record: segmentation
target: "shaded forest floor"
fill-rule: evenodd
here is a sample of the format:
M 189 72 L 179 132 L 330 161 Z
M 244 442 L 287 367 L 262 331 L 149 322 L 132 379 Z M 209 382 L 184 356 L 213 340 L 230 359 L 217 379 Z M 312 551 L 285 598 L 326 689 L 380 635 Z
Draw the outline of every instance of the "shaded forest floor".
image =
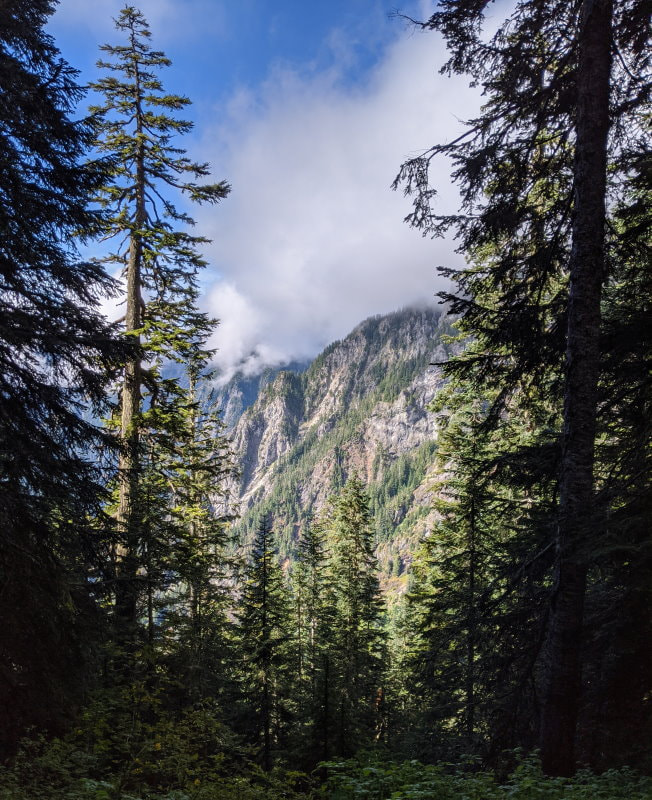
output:
M 581 770 L 572 778 L 547 778 L 542 773 L 536 756 L 523 757 L 510 774 L 502 778 L 476 768 L 473 763 L 425 765 L 415 760 L 395 761 L 378 753 L 367 753 L 353 759 L 322 764 L 311 774 L 279 768 L 267 774 L 246 758 L 235 764 L 232 754 L 221 753 L 203 757 L 198 752 L 168 751 L 169 741 L 153 742 L 128 762 L 107 764 L 107 753 L 86 751 L 79 743 L 58 740 L 48 743 L 42 741 L 27 743 L 13 763 L 0 769 L 0 797 L 4 800 L 272 800 L 308 798 L 314 800 L 504 800 L 652 800 L 652 780 L 626 768 L 597 775 Z

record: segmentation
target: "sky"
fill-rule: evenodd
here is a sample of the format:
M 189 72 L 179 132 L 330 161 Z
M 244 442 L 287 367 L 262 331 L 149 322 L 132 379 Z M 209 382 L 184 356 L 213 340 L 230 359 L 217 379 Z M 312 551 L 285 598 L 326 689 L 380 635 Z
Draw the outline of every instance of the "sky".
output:
M 403 222 L 411 201 L 389 188 L 402 162 L 436 143 L 455 137 L 478 108 L 480 100 L 465 78 L 446 78 L 437 72 L 447 58 L 444 45 L 434 32 L 420 32 L 392 13 L 397 11 L 424 20 L 432 11 L 430 0 L 142 0 L 139 5 L 151 25 L 153 47 L 163 50 L 173 63 L 160 74 L 166 90 L 188 96 L 193 103 L 188 112 L 195 129 L 179 142 L 194 160 L 210 162 L 214 180 L 227 179 L 232 193 L 218 206 L 193 208 L 197 232 L 213 240 L 204 251 L 209 264 L 202 279 L 202 308 L 221 320 L 211 343 L 217 350 L 215 361 L 224 381 L 238 370 L 252 375 L 263 367 L 312 358 L 329 342 L 343 337 L 364 318 L 414 304 L 433 303 L 436 292 L 445 287 L 435 268 L 462 264 L 453 241 L 425 238 Z M 48 28 L 67 61 L 80 70 L 80 83 L 97 79 L 98 44 L 121 41 L 112 24 L 124 3 L 117 0 L 61 0 Z M 438 190 L 437 211 L 455 212 L 458 195 L 449 178 L 449 164 L 443 161 L 433 166 L 431 183 Z

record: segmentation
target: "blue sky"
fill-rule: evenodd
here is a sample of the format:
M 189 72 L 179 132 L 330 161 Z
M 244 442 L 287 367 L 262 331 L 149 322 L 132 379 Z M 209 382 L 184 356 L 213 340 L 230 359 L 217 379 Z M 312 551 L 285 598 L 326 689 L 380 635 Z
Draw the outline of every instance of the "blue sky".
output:
M 444 47 L 434 34 L 418 32 L 389 15 L 397 9 L 422 19 L 433 9 L 427 0 L 287 0 L 144 0 L 138 5 L 151 23 L 153 46 L 166 52 L 174 64 L 160 76 L 168 90 L 190 96 L 195 131 L 182 142 L 193 159 L 210 161 L 216 179 L 226 178 L 233 186 L 232 194 L 218 207 L 194 209 L 199 231 L 213 240 L 205 252 L 210 264 L 205 277 L 204 307 L 222 320 L 213 344 L 218 348 L 217 363 L 227 377 L 238 368 L 250 373 L 265 365 L 314 356 L 323 346 L 345 334 L 366 316 L 429 300 L 441 286 L 435 266 L 460 262 L 451 242 L 423 239 L 402 222 L 410 202 L 388 188 L 403 159 L 459 132 L 462 120 L 472 115 L 479 101 L 462 78 L 446 79 L 436 73 L 445 59 Z M 123 4 L 117 0 L 61 0 L 49 28 L 65 58 L 81 71 L 81 82 L 95 79 L 99 43 L 119 41 L 112 22 Z M 458 197 L 448 178 L 448 164 L 438 164 L 432 173 L 442 211 L 453 211 Z
M 346 48 L 347 65 L 342 81 L 357 84 L 382 56 L 383 49 L 404 26 L 400 21 L 390 19 L 399 7 L 394 0 L 235 0 L 145 0 L 136 6 L 146 14 L 154 33 L 154 44 L 164 49 L 174 62 L 174 82 L 191 89 L 194 104 L 209 106 L 243 84 L 253 86 L 263 81 L 273 67 L 282 65 L 308 72 L 329 70 Z M 59 8 L 49 27 L 64 54 L 85 76 L 94 74 L 98 43 L 115 41 L 111 23 L 123 3 L 112 0 L 95 0 L 91 3 L 80 0 L 59 0 Z M 402 5 L 414 11 L 413 2 Z M 338 51 L 338 38 L 342 44 Z

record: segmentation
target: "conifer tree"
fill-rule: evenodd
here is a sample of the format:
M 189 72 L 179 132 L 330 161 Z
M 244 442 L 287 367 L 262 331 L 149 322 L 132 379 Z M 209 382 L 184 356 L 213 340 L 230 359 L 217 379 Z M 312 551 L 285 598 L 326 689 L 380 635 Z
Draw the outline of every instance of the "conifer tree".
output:
M 188 366 L 188 389 L 181 393 L 186 402 L 174 406 L 175 421 L 174 434 L 167 442 L 156 442 L 147 452 L 148 460 L 143 471 L 143 505 L 147 560 L 146 567 L 149 640 L 161 639 L 159 659 L 164 661 L 180 695 L 176 702 L 197 702 L 210 696 L 213 700 L 225 691 L 229 670 L 228 662 L 232 635 L 227 613 L 233 601 L 227 583 L 231 576 L 233 559 L 228 552 L 230 543 L 229 524 L 232 518 L 224 486 L 232 467 L 229 445 L 224 435 L 222 422 L 209 390 L 205 395 L 205 385 L 211 378 L 205 371 L 208 354 L 198 354 Z M 172 428 L 169 424 L 161 427 L 169 437 Z
M 284 747 L 291 716 L 292 683 L 296 678 L 296 646 L 290 628 L 290 609 L 287 592 L 269 522 L 264 517 L 259 524 L 249 560 L 243 575 L 242 594 L 238 609 L 238 633 L 240 657 L 240 675 L 244 700 L 242 725 L 249 740 L 257 746 L 261 764 L 267 772 L 272 768 L 275 753 Z
M 593 552 L 593 565 L 587 580 L 587 655 L 585 661 L 586 699 L 580 713 L 581 752 L 589 752 L 596 767 L 600 769 L 623 763 L 645 763 L 646 734 L 651 728 L 652 650 L 650 632 L 650 588 L 652 584 L 652 555 L 648 524 L 652 514 L 652 387 L 646 369 L 652 349 L 652 310 L 649 299 L 652 295 L 652 262 L 649 247 L 652 218 L 649 156 L 634 157 L 631 164 L 633 180 L 629 191 L 614 208 L 614 223 L 609 236 L 613 278 L 605 287 L 604 310 L 604 355 L 596 454 L 597 505 L 600 511 L 601 547 Z
M 649 38 L 646 4 L 637 0 L 612 6 L 610 0 L 584 0 L 572 3 L 520 2 L 489 42 L 481 33 L 486 4 L 465 0 L 445 2 L 423 27 L 441 30 L 453 54 L 444 70 L 468 74 L 484 88 L 488 103 L 463 136 L 405 164 L 399 178 L 418 193 L 411 222 L 438 234 L 454 226 L 473 265 L 454 274 L 458 292 L 447 295 L 453 311 L 462 315 L 465 331 L 481 343 L 470 357 L 457 359 L 450 369 L 482 387 L 499 387 L 489 419 L 499 425 L 506 405 L 516 391 L 530 396 L 538 386 L 547 386 L 564 414 L 558 441 L 559 502 L 556 535 L 557 556 L 546 660 L 547 687 L 541 720 L 541 747 L 546 771 L 564 775 L 573 771 L 575 734 L 580 695 L 583 613 L 588 569 L 599 529 L 594 468 L 599 392 L 602 286 L 609 275 L 605 219 L 607 200 L 617 198 L 629 181 L 632 155 L 645 151 L 643 114 L 651 83 L 645 76 Z M 462 191 L 462 214 L 440 218 L 429 209 L 433 191 L 427 184 L 428 163 L 440 153 L 452 156 Z
M 429 732 L 429 748 L 441 757 L 448 756 L 458 747 L 463 754 L 475 752 L 477 744 L 479 694 L 478 663 L 481 646 L 480 598 L 487 584 L 486 563 L 489 558 L 485 526 L 496 520 L 486 513 L 487 487 L 478 472 L 480 439 L 476 417 L 449 420 L 444 434 L 456 452 L 456 465 L 446 464 L 446 444 L 441 433 L 438 461 L 442 468 L 449 470 L 434 506 L 442 516 L 423 543 L 413 566 L 414 579 L 410 598 L 413 614 L 412 670 L 419 678 L 415 690 L 415 704 L 423 721 L 422 729 Z M 491 537 L 494 554 L 497 549 L 499 533 L 494 527 Z
M 140 558 L 148 543 L 144 540 L 142 482 L 146 430 L 150 437 L 170 423 L 173 428 L 180 404 L 185 402 L 178 382 L 161 376 L 166 363 L 191 361 L 214 323 L 197 310 L 197 272 L 206 264 L 197 250 L 206 240 L 187 231 L 193 220 L 174 206 L 170 192 L 180 192 L 193 202 L 217 202 L 229 193 L 227 183 L 200 184 L 195 181 L 208 176 L 208 166 L 190 161 L 172 139 L 191 130 L 191 123 L 177 118 L 175 113 L 190 104 L 187 98 L 166 93 L 154 70 L 171 64 L 164 54 L 149 47 L 150 32 L 142 13 L 127 5 L 115 23 L 118 30 L 126 35 L 126 44 L 102 47 L 110 60 L 98 62 L 100 67 L 112 73 L 91 85 L 105 100 L 94 109 L 100 128 L 98 147 L 113 163 L 113 180 L 101 192 L 100 201 L 108 216 L 104 237 L 119 244 L 107 261 L 121 265 L 126 286 L 124 328 L 126 335 L 139 349 L 126 365 L 120 395 L 119 426 L 122 451 L 118 471 L 118 501 L 116 516 L 120 544 L 117 550 L 116 614 L 125 630 L 133 629 L 138 614 Z
M 334 498 L 330 512 L 325 520 L 330 550 L 329 581 L 335 606 L 333 614 L 330 651 L 330 689 L 333 750 L 339 755 L 348 756 L 354 754 L 361 745 L 372 742 L 380 730 L 380 708 L 383 698 L 383 675 L 385 664 L 385 633 L 383 627 L 383 605 L 380 594 L 376 561 L 373 550 L 368 500 L 363 484 L 356 475 L 348 479 L 340 494 Z
M 3 642 L 0 664 L 1 749 L 11 747 L 26 725 L 56 726 L 68 712 L 84 682 L 81 673 L 91 628 L 97 626 L 87 580 L 89 563 L 97 564 L 97 552 L 84 518 L 101 503 L 103 476 L 98 452 L 108 441 L 90 417 L 103 413 L 108 372 L 118 366 L 123 348 L 98 309 L 99 300 L 113 291 L 113 284 L 100 265 L 82 261 L 74 245 L 76 237 L 90 237 L 97 226 L 97 216 L 88 210 L 88 199 L 106 177 L 100 162 L 83 165 L 95 133 L 89 120 L 74 120 L 73 113 L 83 93 L 76 81 L 76 73 L 61 57 L 45 26 L 55 7 L 50 0 L 12 0 L 0 6 L 0 230 L 0 526 L 2 530 L 0 549 L 0 624 Z
M 331 714 L 330 710 L 331 694 L 329 683 L 333 643 L 332 638 L 335 627 L 335 600 L 328 576 L 328 555 L 325 529 L 319 520 L 309 519 L 302 533 L 299 543 L 293 584 L 297 635 L 299 686 L 298 699 L 301 712 L 298 730 L 295 737 L 309 764 L 328 759 L 330 755 Z
M 439 518 L 422 544 L 414 564 L 410 603 L 411 650 L 408 661 L 413 673 L 417 741 L 429 757 L 450 758 L 463 753 L 495 758 L 501 751 L 518 746 L 533 748 L 536 742 L 535 707 L 541 688 L 537 668 L 546 616 L 547 584 L 552 556 L 550 538 L 554 483 L 547 474 L 549 445 L 531 412 L 510 404 L 510 416 L 499 432 L 484 427 L 491 398 L 479 399 L 469 388 L 452 381 L 440 393 L 434 407 L 440 411 L 437 459 L 441 479 L 435 488 Z
M 93 140 L 93 127 L 88 120 L 75 121 L 69 116 L 82 95 L 74 70 L 61 58 L 50 36 L 43 31 L 53 4 L 42 0 L 4 4 L 2 11 L 1 80 L 5 102 L 2 123 L 2 273 L 0 351 L 2 382 L 2 444 L 0 449 L 3 462 L 2 507 L 9 516 L 25 518 L 55 497 L 81 501 L 94 497 L 92 461 L 82 453 L 102 438 L 98 429 L 81 417 L 86 404 L 101 408 L 105 391 L 107 358 L 116 351 L 114 337 L 97 308 L 100 298 L 113 290 L 113 284 L 99 264 L 81 262 L 72 244 L 77 234 L 88 237 L 97 226 L 98 217 L 88 210 L 88 200 L 105 176 L 99 162 L 81 164 Z

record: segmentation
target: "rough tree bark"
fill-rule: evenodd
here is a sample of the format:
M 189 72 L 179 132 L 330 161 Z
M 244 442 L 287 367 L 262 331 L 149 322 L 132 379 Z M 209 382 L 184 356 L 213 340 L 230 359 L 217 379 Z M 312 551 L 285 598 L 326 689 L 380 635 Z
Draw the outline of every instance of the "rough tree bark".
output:
M 137 617 L 137 590 L 136 581 L 137 559 L 135 551 L 138 538 L 137 499 L 139 483 L 140 456 L 139 451 L 140 437 L 139 422 L 142 398 L 142 369 L 139 355 L 135 355 L 126 363 L 122 391 L 120 436 L 123 449 L 119 462 L 119 496 L 116 520 L 122 536 L 122 544 L 117 556 L 116 612 L 120 621 L 127 626 L 135 625 Z M 137 65 L 135 70 L 136 108 L 136 136 L 141 138 L 137 156 L 135 185 L 134 189 L 136 201 L 134 221 L 135 226 L 130 235 L 126 280 L 127 285 L 126 296 L 125 333 L 131 336 L 136 346 L 140 345 L 140 336 L 133 333 L 142 327 L 142 278 L 141 273 L 143 244 L 141 232 L 146 222 L 145 176 L 141 90 Z
M 584 0 L 581 11 L 577 76 L 575 161 L 574 166 L 574 214 L 570 263 L 570 292 L 567 319 L 567 336 L 563 444 L 560 484 L 559 519 L 557 536 L 558 558 L 555 593 L 548 647 L 547 680 L 541 726 L 541 753 L 545 773 L 557 775 L 571 775 L 575 766 L 574 745 L 581 681 L 581 644 L 586 580 L 590 554 L 591 520 L 594 497 L 593 472 L 600 354 L 601 290 L 605 272 L 605 202 L 612 36 L 612 0 Z

